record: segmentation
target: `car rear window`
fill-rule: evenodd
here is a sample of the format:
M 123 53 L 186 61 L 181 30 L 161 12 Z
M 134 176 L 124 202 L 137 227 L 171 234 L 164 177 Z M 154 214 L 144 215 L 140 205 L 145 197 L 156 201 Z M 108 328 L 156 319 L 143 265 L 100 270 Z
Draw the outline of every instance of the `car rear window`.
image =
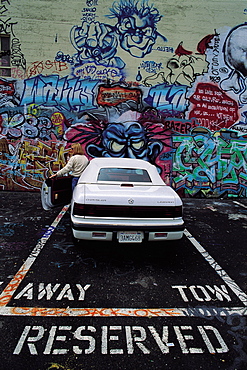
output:
M 151 180 L 147 170 L 143 169 L 123 168 L 101 168 L 98 174 L 98 175 L 97 181 L 112 181 L 131 182 L 151 182 Z

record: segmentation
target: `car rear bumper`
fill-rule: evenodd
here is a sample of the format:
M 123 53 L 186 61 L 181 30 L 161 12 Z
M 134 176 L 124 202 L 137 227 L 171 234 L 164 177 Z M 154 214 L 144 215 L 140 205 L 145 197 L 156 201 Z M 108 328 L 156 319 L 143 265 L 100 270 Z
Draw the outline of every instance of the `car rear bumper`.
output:
M 103 240 L 107 241 L 118 240 L 118 232 L 123 231 L 137 231 L 142 232 L 143 236 L 143 240 L 152 241 L 173 240 L 177 240 L 183 238 L 184 227 L 184 223 L 182 219 L 178 219 L 174 225 L 171 220 L 168 224 L 155 224 L 155 222 L 149 223 L 135 223 L 131 224 L 123 223 L 123 220 L 117 224 L 115 219 L 112 225 L 107 224 L 93 223 L 77 223 L 72 221 L 72 228 L 73 234 L 76 239 L 93 240 Z

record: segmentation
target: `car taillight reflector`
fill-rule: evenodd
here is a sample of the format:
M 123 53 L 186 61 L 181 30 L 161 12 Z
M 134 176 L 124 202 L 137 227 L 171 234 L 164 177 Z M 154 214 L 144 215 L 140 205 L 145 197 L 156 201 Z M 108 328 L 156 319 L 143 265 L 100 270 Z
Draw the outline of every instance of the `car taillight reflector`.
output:
M 146 206 L 124 206 L 104 205 L 82 204 L 74 203 L 73 215 L 78 216 L 111 217 L 119 217 L 142 218 L 169 218 L 182 217 L 182 206 Z
M 98 237 L 105 238 L 106 237 L 106 233 L 104 232 L 93 232 L 92 235 L 92 237 Z
M 156 238 L 162 238 L 167 237 L 167 233 L 163 233 L 162 232 L 158 233 L 155 233 L 154 236 Z

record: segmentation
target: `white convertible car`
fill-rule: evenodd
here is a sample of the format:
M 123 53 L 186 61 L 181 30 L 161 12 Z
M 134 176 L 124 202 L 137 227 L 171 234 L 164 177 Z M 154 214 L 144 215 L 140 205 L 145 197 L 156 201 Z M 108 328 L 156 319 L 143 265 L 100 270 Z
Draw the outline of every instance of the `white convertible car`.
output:
M 111 241 L 116 240 L 121 243 L 140 243 L 145 240 L 149 241 L 174 240 L 183 238 L 184 222 L 182 216 L 182 201 L 175 191 L 164 183 L 158 173 L 156 167 L 145 161 L 137 159 L 121 158 L 104 158 L 93 158 L 81 176 L 72 196 L 71 191 L 71 177 L 66 177 L 47 179 L 42 188 L 42 205 L 45 210 L 71 202 L 71 218 L 73 235 L 75 239 Z

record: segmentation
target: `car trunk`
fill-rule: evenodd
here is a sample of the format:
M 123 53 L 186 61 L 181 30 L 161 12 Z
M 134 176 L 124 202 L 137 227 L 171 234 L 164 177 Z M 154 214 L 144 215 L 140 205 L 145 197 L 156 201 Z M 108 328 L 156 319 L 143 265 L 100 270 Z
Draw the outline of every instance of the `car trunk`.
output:
M 124 183 L 125 184 L 84 184 L 84 199 L 80 199 L 79 203 L 92 204 L 100 204 L 123 205 L 127 205 L 131 204 L 136 205 L 160 205 L 158 206 L 166 205 L 175 206 L 175 194 L 173 190 L 169 186 L 139 185 L 128 184 Z M 80 184 L 77 190 L 76 196 L 77 202 L 80 191 Z
M 123 183 L 125 184 L 83 184 L 77 186 L 76 192 L 74 198 L 77 206 L 74 211 L 74 215 L 89 217 L 95 216 L 100 217 L 120 217 L 143 218 L 167 218 L 182 217 L 182 208 L 181 203 L 175 203 L 176 194 L 170 187 L 166 186 L 135 185 Z M 84 192 L 81 192 L 80 186 L 84 186 Z M 84 205 L 82 207 L 78 205 Z

